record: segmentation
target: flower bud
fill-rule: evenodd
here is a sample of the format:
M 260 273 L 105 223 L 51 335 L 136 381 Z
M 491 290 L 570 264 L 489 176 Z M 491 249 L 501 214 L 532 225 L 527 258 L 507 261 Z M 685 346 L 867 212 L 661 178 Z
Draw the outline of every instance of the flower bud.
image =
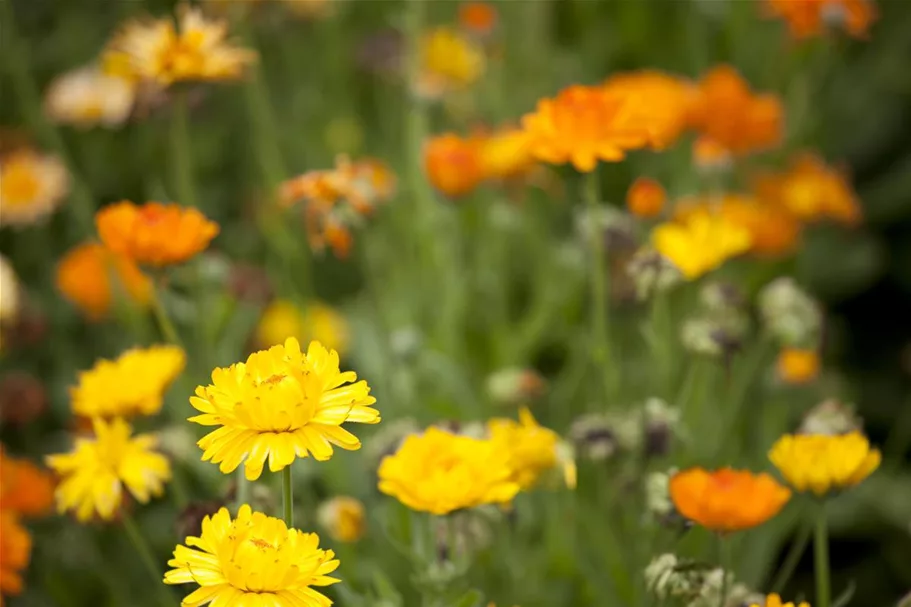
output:
M 773 281 L 763 288 L 759 295 L 758 303 L 762 317 L 768 331 L 785 345 L 801 347 L 815 347 L 820 339 L 822 324 L 822 313 L 817 303 L 799 287 L 793 279 L 784 277 Z
M 504 368 L 495 372 L 488 377 L 486 385 L 487 394 L 496 404 L 516 406 L 542 397 L 546 390 L 547 386 L 546 382 L 542 376 L 532 369 L 512 368 Z
M 627 272 L 634 282 L 637 296 L 640 301 L 648 300 L 657 293 L 667 291 L 683 281 L 683 277 L 679 270 L 672 262 L 655 250 L 650 248 L 643 248 L 634 255 L 627 266 Z
M 365 506 L 358 500 L 352 497 L 344 496 L 337 496 L 321 503 L 317 510 L 317 521 L 328 533 L 334 540 L 347 543 L 356 542 L 364 535 L 366 528 Z
M 644 438 L 646 455 L 659 456 L 665 455 L 669 452 L 671 440 L 675 434 L 679 433 L 681 420 L 681 415 L 679 409 L 670 406 L 660 398 L 649 398 L 644 405 L 645 425 L 645 434 Z
M 804 434 L 829 435 L 839 435 L 861 430 L 863 425 L 861 420 L 855 413 L 853 405 L 843 403 L 835 399 L 828 399 L 812 408 L 805 416 L 799 428 L 799 433 Z
M 648 513 L 658 520 L 664 519 L 673 513 L 674 509 L 669 492 L 669 483 L 672 472 L 652 472 L 647 475 L 645 479 L 645 488 L 646 506 Z
M 714 281 L 705 285 L 700 292 L 700 303 L 707 312 L 727 314 L 732 313 L 740 313 L 746 306 L 746 298 L 740 289 L 735 284 L 719 281 Z

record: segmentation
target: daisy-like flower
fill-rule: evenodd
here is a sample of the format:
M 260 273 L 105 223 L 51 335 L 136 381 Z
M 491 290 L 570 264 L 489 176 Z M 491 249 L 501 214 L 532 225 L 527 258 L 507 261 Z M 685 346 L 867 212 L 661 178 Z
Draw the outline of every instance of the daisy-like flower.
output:
M 268 347 L 272 344 L 282 343 L 289 337 L 294 337 L 303 342 L 316 341 L 337 352 L 343 357 L 346 353 L 350 338 L 348 325 L 344 316 L 337 310 L 326 304 L 318 302 L 311 303 L 303 310 L 293 302 L 285 299 L 276 299 L 265 308 L 255 331 L 257 346 Z
M 667 200 L 667 193 L 663 186 L 656 180 L 644 177 L 640 177 L 634 181 L 627 192 L 626 201 L 627 209 L 634 215 L 644 218 L 651 218 L 660 215 Z
M 505 418 L 495 418 L 488 421 L 487 428 L 490 439 L 501 449 L 509 454 L 509 464 L 513 471 L 513 480 L 519 484 L 523 490 L 531 489 L 538 481 L 542 474 L 558 467 L 561 463 L 559 455 L 560 439 L 559 435 L 550 429 L 540 426 L 526 407 L 519 411 L 519 422 Z M 567 484 L 571 485 L 575 475 L 574 463 L 564 473 Z
M 453 133 L 447 133 L 430 138 L 424 145 L 424 170 L 431 185 L 446 196 L 454 198 L 465 195 L 475 190 L 485 177 L 482 162 L 482 146 L 477 138 L 465 138 Z
M 9 456 L 0 445 L 0 510 L 12 511 L 24 516 L 40 516 L 50 512 L 54 502 L 54 480 L 48 471 L 41 469 L 30 461 Z
M 9 153 L 0 160 L 0 226 L 33 224 L 52 213 L 68 194 L 70 181 L 69 174 L 61 160 L 54 156 L 39 153 L 32 150 L 24 149 Z
M 56 286 L 63 296 L 76 305 L 91 319 L 96 320 L 105 316 L 111 308 L 115 292 L 122 292 L 133 302 L 140 306 L 146 306 L 150 303 L 152 295 L 152 281 L 132 261 L 112 253 L 102 245 L 94 242 L 88 242 L 77 246 L 67 252 L 59 261 L 56 272 Z
M 872 0 L 764 0 L 765 10 L 770 17 L 786 20 L 791 35 L 799 40 L 821 35 L 831 28 L 843 29 L 851 36 L 857 38 L 867 38 L 870 26 L 877 20 L 878 14 L 875 4 Z
M 185 208 L 175 204 L 164 204 L 152 201 L 139 206 L 126 200 L 104 207 L 96 213 L 96 224 L 99 236 L 104 244 L 112 251 L 138 263 L 156 266 L 165 266 L 184 262 L 207 248 L 210 242 L 219 232 L 219 226 L 208 219 L 195 208 Z
M 130 417 L 136 415 L 153 415 L 159 412 L 163 404 L 164 395 L 170 385 L 185 367 L 186 355 L 181 348 L 174 346 L 153 346 L 148 348 L 137 348 L 126 351 L 114 360 L 98 360 L 91 370 L 80 372 L 78 379 L 78 384 L 70 390 L 73 411 L 76 415 L 88 418 L 99 417 Z
M 819 355 L 815 349 L 797 348 L 785 348 L 779 354 L 776 364 L 778 375 L 784 382 L 794 385 L 806 384 L 812 381 L 818 376 L 821 365 Z
M 345 496 L 336 496 L 320 504 L 317 510 L 317 519 L 320 525 L 327 530 L 330 536 L 335 540 L 347 543 L 356 542 L 364 535 L 366 527 L 365 509 L 363 503 L 353 497 Z
M 314 588 L 338 583 L 338 579 L 328 576 L 340 565 L 333 551 L 320 549 L 318 535 L 288 528 L 283 521 L 252 510 L 248 504 L 240 507 L 236 519 L 232 520 L 227 508 L 222 508 L 212 516 L 203 518 L 200 537 L 186 537 L 186 544 L 177 546 L 168 564 L 172 569 L 164 573 L 165 584 L 196 583 L 199 587 L 181 601 L 181 607 L 198 607 L 206 605 L 249 607 L 329 607 L 333 602 Z
M 85 128 L 100 125 L 107 127 L 115 127 L 125 122 L 131 114 L 136 97 L 136 84 L 130 80 L 105 74 L 98 66 L 91 65 L 73 70 L 58 77 L 52 82 L 45 95 L 45 112 L 52 121 L 64 124 L 70 124 Z
M 750 607 L 811 607 L 809 603 L 805 601 L 802 601 L 798 604 L 791 602 L 784 603 L 779 595 L 774 593 L 767 596 L 762 604 L 752 603 Z
M 90 438 L 77 438 L 72 453 L 53 455 L 47 458 L 48 465 L 63 478 L 56 491 L 58 512 L 74 511 L 79 521 L 86 522 L 96 515 L 105 520 L 112 520 L 122 501 L 124 486 L 135 499 L 145 504 L 153 497 L 163 493 L 165 482 L 171 478 L 170 464 L 164 456 L 154 450 L 158 439 L 150 434 L 132 436 L 132 427 L 121 418 L 108 422 L 96 417 L 93 421 L 94 436 Z
M 659 225 L 652 232 L 651 240 L 653 245 L 663 256 L 671 261 L 687 279 L 693 280 L 720 266 L 727 260 L 749 250 L 751 245 L 751 237 L 749 231 L 720 215 L 699 213 L 686 217 L 678 222 L 667 222 Z
M 0 607 L 3 603 L 3 596 L 11 596 L 20 594 L 24 587 L 22 576 L 23 571 L 27 568 L 30 560 L 32 542 L 29 533 L 21 524 L 15 512 L 8 510 L 0 509 Z
M 204 451 L 203 460 L 219 464 L 222 473 L 230 473 L 243 462 L 248 480 L 259 479 L 268 458 L 270 471 L 276 472 L 290 465 L 295 458 L 312 456 L 319 461 L 329 460 L 333 453 L 333 445 L 349 450 L 357 450 L 362 446 L 358 438 L 340 426 L 346 422 L 375 424 L 380 421 L 379 412 L 371 406 L 377 401 L 369 393 L 369 386 L 352 371 L 340 372 L 338 352 L 327 349 L 317 342 L 311 342 L 306 353 L 302 353 L 298 340 L 290 336 L 284 344 L 251 354 L 246 362 L 213 370 L 211 385 L 198 387 L 190 402 L 201 414 L 189 419 L 204 426 L 221 426 L 197 442 Z
M 417 94 L 430 99 L 437 99 L 449 93 L 465 89 L 479 79 L 484 72 L 486 60 L 482 48 L 474 41 L 457 30 L 446 27 L 438 27 L 427 32 L 421 40 L 420 53 L 420 73 L 414 86 Z
M 871 447 L 867 438 L 858 431 L 842 435 L 785 435 L 778 439 L 769 452 L 769 458 L 788 483 L 799 492 L 811 491 L 818 496 L 857 485 L 865 479 L 879 467 L 882 453 Z

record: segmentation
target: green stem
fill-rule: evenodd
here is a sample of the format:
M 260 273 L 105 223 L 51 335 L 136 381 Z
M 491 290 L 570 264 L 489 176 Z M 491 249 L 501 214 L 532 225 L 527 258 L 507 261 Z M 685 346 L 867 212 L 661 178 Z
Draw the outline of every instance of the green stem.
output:
M 608 274 L 605 259 L 604 235 L 597 222 L 597 215 L 600 205 L 600 191 L 597 171 L 593 171 L 587 175 L 585 182 L 585 197 L 590 213 L 590 240 L 592 299 L 592 320 L 595 344 L 594 349 L 594 358 L 604 382 L 604 399 L 609 400 L 614 395 L 616 369 L 612 367 L 610 357 L 609 317 L 607 305 Z
M 239 467 L 236 473 L 236 506 L 238 510 L 242 505 L 250 503 L 250 495 L 252 486 L 252 482 L 246 479 L 244 467 Z
M 719 564 L 722 570 L 722 586 L 718 604 L 718 607 L 725 607 L 729 591 L 731 579 L 731 575 L 729 571 L 731 563 L 730 546 L 730 541 L 720 532 L 717 536 L 718 546 Z
M 178 333 L 169 317 L 165 308 L 161 300 L 158 285 L 153 281 L 152 285 L 151 302 L 152 310 L 157 323 L 166 341 L 174 345 L 182 347 L 182 343 Z
M 831 601 L 831 591 L 828 546 L 828 533 L 825 501 L 820 506 L 817 517 L 814 541 L 816 589 L 816 600 L 813 607 L 830 607 Z
M 293 527 L 293 501 L 292 472 L 291 463 L 282 469 L 282 484 L 283 506 L 283 517 L 286 523 L 289 528 Z
M 142 561 L 144 566 L 151 578 L 157 591 L 161 596 L 162 604 L 167 607 L 173 607 L 174 601 L 167 589 L 162 583 L 163 575 L 161 569 L 156 563 L 156 560 L 147 541 L 145 539 L 135 522 L 130 515 L 125 512 L 121 515 L 124 528 L 131 543 Z
M 784 585 L 790 580 L 799 562 L 805 551 L 810 539 L 811 533 L 811 527 L 807 524 L 801 524 L 797 537 L 792 543 L 788 553 L 771 586 L 771 592 L 775 593 L 779 593 L 784 589 Z
M 198 207 L 196 192 L 193 177 L 192 153 L 189 122 L 189 108 L 187 90 L 178 86 L 172 89 L 173 98 L 171 130 L 170 134 L 172 149 L 172 166 L 174 173 L 174 188 L 180 203 L 185 206 Z

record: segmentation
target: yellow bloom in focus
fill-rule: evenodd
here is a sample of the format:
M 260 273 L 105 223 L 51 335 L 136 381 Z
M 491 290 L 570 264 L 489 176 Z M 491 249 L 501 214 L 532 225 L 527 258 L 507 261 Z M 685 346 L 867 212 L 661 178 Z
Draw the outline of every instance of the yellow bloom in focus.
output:
M 104 520 L 111 520 L 121 503 L 124 484 L 131 495 L 142 504 L 148 502 L 152 496 L 163 494 L 164 484 L 171 476 L 170 464 L 164 456 L 153 450 L 158 442 L 155 436 L 148 434 L 132 436 L 132 429 L 128 423 L 120 418 L 108 422 L 96 417 L 93 421 L 94 436 L 90 438 L 77 438 L 72 453 L 48 456 L 47 463 L 63 478 L 55 493 L 59 512 L 74 511 L 79 521 L 89 521 L 95 513 Z
M 173 346 L 155 346 L 143 349 L 136 348 L 126 351 L 115 360 L 99 360 L 90 370 L 79 373 L 77 386 L 70 390 L 73 413 L 83 417 L 128 417 L 136 415 L 153 415 L 158 413 L 163 405 L 164 395 L 170 385 L 183 370 L 186 362 L 186 355 L 181 348 Z
M 11 153 L 0 159 L 0 226 L 33 224 L 53 212 L 62 201 L 69 191 L 69 174 L 63 163 L 55 156 L 41 154 L 31 150 L 20 150 Z
M 151 302 L 152 292 L 152 282 L 132 261 L 110 252 L 102 245 L 90 241 L 76 246 L 65 254 L 58 264 L 56 272 L 56 286 L 64 297 L 79 307 L 90 319 L 97 320 L 106 315 L 111 306 L 115 291 L 122 290 L 136 305 L 145 306 Z
M 656 227 L 652 233 L 652 244 L 663 256 L 671 261 L 687 279 L 693 280 L 720 266 L 727 260 L 749 250 L 752 242 L 749 231 L 722 216 L 698 213 L 687 217 L 679 222 L 667 222 Z
M 187 537 L 185 546 L 178 544 L 168 565 L 171 569 L 164 574 L 165 584 L 196 583 L 199 587 L 181 601 L 181 607 L 198 607 L 209 604 L 221 606 L 234 605 L 238 607 L 329 607 L 333 602 L 313 588 L 334 584 L 340 580 L 328 576 L 340 565 L 333 551 L 320 549 L 318 535 L 288 528 L 284 521 L 251 510 L 249 504 L 240 506 L 236 519 L 232 520 L 227 508 L 222 508 L 214 515 L 203 519 L 200 537 Z
M 317 519 L 320 525 L 328 531 L 330 536 L 335 540 L 348 543 L 357 541 L 364 535 L 366 526 L 365 506 L 358 500 L 352 497 L 344 496 L 337 496 L 320 504 L 317 511 Z
M 508 453 L 509 464 L 513 472 L 512 478 L 524 491 L 534 486 L 541 474 L 556 467 L 558 463 L 558 447 L 560 440 L 558 435 L 550 429 L 540 426 L 527 408 L 523 407 L 519 413 L 519 421 L 503 418 L 495 418 L 488 421 L 487 426 L 490 438 L 503 452 Z
M 855 431 L 844 435 L 785 435 L 778 439 L 769 452 L 769 458 L 790 485 L 800 492 L 811 491 L 819 497 L 833 490 L 848 488 L 860 483 L 879 467 L 882 453 L 870 446 L 868 439 L 859 432 Z
M 319 461 L 329 460 L 333 453 L 332 444 L 350 451 L 361 447 L 358 438 L 340 426 L 346 422 L 375 424 L 380 421 L 379 412 L 371 406 L 376 402 L 364 380 L 354 383 L 358 376 L 352 371 L 340 372 L 338 352 L 324 348 L 319 342 L 311 342 L 305 355 L 297 339 L 289 337 L 284 344 L 251 354 L 245 363 L 238 363 L 226 368 L 216 368 L 212 374 L 212 385 L 198 387 L 190 402 L 201 414 L 189 419 L 204 426 L 221 426 L 197 442 L 204 451 L 203 460 L 220 464 L 221 473 L 230 473 L 244 461 L 246 477 L 251 481 L 260 477 L 267 458 L 271 472 L 276 472 L 290 465 L 296 457 L 312 456 Z
M 505 504 L 510 502 L 522 487 L 513 479 L 514 472 L 510 464 L 510 453 L 493 441 L 454 434 L 431 426 L 422 435 L 410 435 L 403 442 L 395 454 L 383 458 L 378 470 L 380 491 L 397 499 L 411 509 L 442 515 L 458 510 L 488 504 Z
M 750 607 L 810 607 L 810 604 L 805 601 L 803 601 L 796 605 L 793 602 L 783 603 L 781 597 L 777 594 L 774 593 L 767 596 L 763 604 L 759 605 L 754 603 Z
M 120 77 L 108 75 L 95 66 L 86 66 L 63 74 L 52 82 L 45 95 L 45 112 L 53 122 L 74 125 L 81 127 L 91 127 L 99 124 L 108 127 L 115 127 L 125 122 L 131 114 L 136 98 L 136 86 L 134 82 Z
M 54 502 L 54 480 L 49 472 L 40 468 L 27 460 L 10 457 L 0 445 L 0 510 L 11 511 L 24 516 L 41 516 L 50 511 Z
M 420 50 L 420 68 L 419 81 L 415 83 L 416 91 L 421 95 L 434 100 L 448 93 L 464 89 L 479 79 L 485 68 L 485 57 L 482 49 L 472 40 L 458 31 L 447 27 L 438 27 L 427 32 L 422 38 Z
M 267 348 L 275 344 L 283 343 L 289 337 L 294 337 L 300 342 L 316 341 L 337 352 L 343 357 L 347 351 L 349 340 L 349 331 L 347 322 L 344 316 L 330 306 L 319 302 L 309 304 L 303 311 L 292 301 L 277 298 L 267 306 L 262 315 L 256 329 L 256 342 L 259 347 Z
M 804 384 L 810 382 L 818 376 L 820 368 L 820 361 L 818 353 L 814 349 L 786 348 L 779 353 L 777 361 L 777 369 L 779 377 L 788 384 Z
M 3 595 L 8 596 L 21 594 L 23 587 L 22 572 L 27 568 L 30 560 L 32 542 L 31 537 L 26 529 L 22 527 L 15 512 L 0 509 L 0 605 L 3 604 Z

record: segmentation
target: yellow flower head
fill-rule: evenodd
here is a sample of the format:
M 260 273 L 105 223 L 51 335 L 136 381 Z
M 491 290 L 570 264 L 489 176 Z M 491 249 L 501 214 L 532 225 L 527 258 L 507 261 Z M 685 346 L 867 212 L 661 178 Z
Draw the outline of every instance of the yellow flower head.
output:
M 154 346 L 149 348 L 128 350 L 115 360 L 100 360 L 90 370 L 79 373 L 78 386 L 71 389 L 72 408 L 75 414 L 84 417 L 129 417 L 135 415 L 153 415 L 159 412 L 163 404 L 164 393 L 184 368 L 187 357 L 181 348 L 173 346 Z
M 132 436 L 132 429 L 128 423 L 120 418 L 108 422 L 97 418 L 93 420 L 94 438 L 77 438 L 73 453 L 48 456 L 47 463 L 63 478 L 55 493 L 59 512 L 74 510 L 79 521 L 88 521 L 95 514 L 105 520 L 111 520 L 121 503 L 124 484 L 134 498 L 143 503 L 164 492 L 164 484 L 171 476 L 170 464 L 164 456 L 153 450 L 157 444 L 157 438 L 149 434 Z
M 796 385 L 809 383 L 818 376 L 821 365 L 819 355 L 815 349 L 789 348 L 784 348 L 779 354 L 776 365 L 779 377 L 786 383 Z
M 868 439 L 859 432 L 855 431 L 844 435 L 785 435 L 778 439 L 769 452 L 769 458 L 789 484 L 800 492 L 811 491 L 819 497 L 833 490 L 848 488 L 858 484 L 877 469 L 881 461 L 881 453 L 870 445 Z
M 165 584 L 195 583 L 201 586 L 182 600 L 181 607 L 199 607 L 207 604 L 258 607 L 328 607 L 332 601 L 313 588 L 334 584 L 340 580 L 328 576 L 340 565 L 333 551 L 320 549 L 318 535 L 288 528 L 283 521 L 252 510 L 247 504 L 240 506 L 236 519 L 232 520 L 227 508 L 222 508 L 214 515 L 203 519 L 200 537 L 186 537 L 186 544 L 177 546 L 168 565 L 173 568 L 164 574 Z
M 510 464 L 510 454 L 494 441 L 453 434 L 435 427 L 430 427 L 422 435 L 408 435 L 395 454 L 384 458 L 378 470 L 380 491 L 396 498 L 410 509 L 444 515 L 456 510 L 488 504 L 508 504 L 522 487 L 513 479 L 514 472 Z
M 57 123 L 70 124 L 82 127 L 91 127 L 99 124 L 108 127 L 115 127 L 125 122 L 132 111 L 136 97 L 136 86 L 134 82 L 123 78 L 106 74 L 93 65 L 76 69 L 61 75 L 52 82 L 45 96 L 45 112 L 51 120 Z
M 321 526 L 326 529 L 334 540 L 348 543 L 357 541 L 364 535 L 366 527 L 365 509 L 363 504 L 355 498 L 346 496 L 338 496 L 321 503 L 317 511 L 317 519 Z
M 290 300 L 276 299 L 265 308 L 256 329 L 256 342 L 259 347 L 268 347 L 273 344 L 282 343 L 289 337 L 294 337 L 300 341 L 315 340 L 344 356 L 349 342 L 349 329 L 345 317 L 332 307 L 322 303 L 311 303 L 303 310 Z
M 69 175 L 63 163 L 57 157 L 41 154 L 31 150 L 18 150 L 0 159 L 0 226 L 33 224 L 53 212 L 67 194 L 69 189 Z
M 777 594 L 774 593 L 767 596 L 763 604 L 759 605 L 754 603 L 750 607 L 810 607 L 810 604 L 805 601 L 800 602 L 798 605 L 793 602 L 783 603 L 781 597 Z
M 672 262 L 688 280 L 693 280 L 722 265 L 726 260 L 749 250 L 751 243 L 750 232 L 741 226 L 734 223 L 722 216 L 699 213 L 687 217 L 679 222 L 667 222 L 656 227 L 652 233 L 652 244 L 661 254 Z
M 528 489 L 535 485 L 540 475 L 544 472 L 554 468 L 558 465 L 558 454 L 559 436 L 551 430 L 538 425 L 530 411 L 523 407 L 519 414 L 519 421 L 503 418 L 496 418 L 488 421 L 487 428 L 491 439 L 500 449 L 509 454 L 509 464 L 513 471 L 513 480 L 519 484 L 522 489 Z
M 463 89 L 479 79 L 485 69 L 485 59 L 482 49 L 470 38 L 453 29 L 446 27 L 438 27 L 426 33 L 422 39 L 420 52 L 421 72 L 416 87 L 421 95 L 431 98 L 438 98 L 449 92 Z
M 380 421 L 379 412 L 371 406 L 376 402 L 365 380 L 356 382 L 357 377 L 354 371 L 340 372 L 338 352 L 324 348 L 319 342 L 311 342 L 305 355 L 297 339 L 289 337 L 284 344 L 251 354 L 245 363 L 238 363 L 226 368 L 216 368 L 212 374 L 212 385 L 198 387 L 190 402 L 201 414 L 189 419 L 204 426 L 221 426 L 197 442 L 204 451 L 203 460 L 220 464 L 220 470 L 227 475 L 244 462 L 246 477 L 252 481 L 260 477 L 267 458 L 271 472 L 279 471 L 292 463 L 296 457 L 312 456 L 319 461 L 329 460 L 333 453 L 332 444 L 350 451 L 361 447 L 358 438 L 340 426 L 346 422 L 375 424 Z

